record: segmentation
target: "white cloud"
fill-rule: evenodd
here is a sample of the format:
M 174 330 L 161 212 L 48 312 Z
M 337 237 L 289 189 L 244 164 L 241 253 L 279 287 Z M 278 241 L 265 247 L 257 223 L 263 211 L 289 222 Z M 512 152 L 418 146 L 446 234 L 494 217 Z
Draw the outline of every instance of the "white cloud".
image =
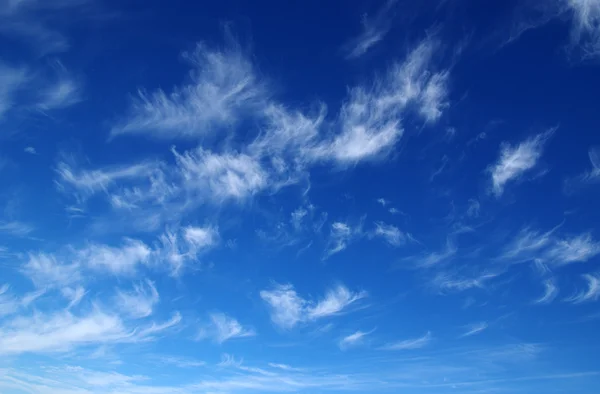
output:
M 349 348 L 352 347 L 360 345 L 364 340 L 365 337 L 371 333 L 367 332 L 364 332 L 359 330 L 354 333 L 349 335 L 345 337 L 340 340 L 339 345 L 340 349 L 344 350 Z
M 24 147 L 24 152 L 27 153 L 34 155 L 37 155 L 37 152 L 35 148 L 30 146 L 29 146 L 25 148 Z
M 27 71 L 23 68 L 14 68 L 0 63 L 0 120 L 15 104 L 15 94 L 29 79 Z
M 210 324 L 202 328 L 198 336 L 199 339 L 207 338 L 211 338 L 215 341 L 220 344 L 231 339 L 250 337 L 257 335 L 255 331 L 251 329 L 245 328 L 235 319 L 223 313 L 212 313 L 210 316 Z
M 326 294 L 324 298 L 315 305 L 307 309 L 307 317 L 311 320 L 315 320 L 323 317 L 332 316 L 338 314 L 352 304 L 361 299 L 366 297 L 367 293 L 363 291 L 359 292 L 352 292 L 343 285 L 339 285 L 334 288 L 329 290 Z
M 600 274 L 594 273 L 596 274 L 586 274 L 582 275 L 583 279 L 587 282 L 587 290 L 585 290 L 568 298 L 567 301 L 574 303 L 580 303 L 592 301 L 597 301 L 600 297 Z
M 260 292 L 261 298 L 270 306 L 271 319 L 275 324 L 285 329 L 291 329 L 299 323 L 311 321 L 340 314 L 352 304 L 367 296 L 366 292 L 353 292 L 349 290 L 343 285 L 339 285 L 331 289 L 326 293 L 325 297 L 317 302 L 307 300 L 299 296 L 291 284 L 285 285 L 276 285 L 272 290 L 264 290 Z
M 535 167 L 542 154 L 545 143 L 556 129 L 550 129 L 549 131 L 537 135 L 526 140 L 515 146 L 504 143 L 501 147 L 500 157 L 496 163 L 489 168 L 491 175 L 493 192 L 498 197 L 503 194 L 506 184 L 518 180 L 521 176 Z
M 79 200 L 84 200 L 88 197 L 98 192 L 108 192 L 110 188 L 115 186 L 117 182 L 141 179 L 149 179 L 154 172 L 158 170 L 158 163 L 141 163 L 128 166 L 117 166 L 103 169 L 91 170 L 79 169 L 65 162 L 60 162 L 57 166 L 56 171 L 59 176 L 56 184 L 64 191 L 73 192 Z
M 569 13 L 571 18 L 571 41 L 572 45 L 577 46 L 582 52 L 583 59 L 593 59 L 600 56 L 600 1 L 596 0 L 560 0 L 560 3 L 565 11 Z
M 463 276 L 450 272 L 438 272 L 430 283 L 434 288 L 442 293 L 453 292 L 460 292 L 475 288 L 484 289 L 486 285 L 486 282 L 498 276 L 498 273 L 490 272 L 485 272 L 470 276 Z
M 349 41 L 344 47 L 348 58 L 357 58 L 364 55 L 373 47 L 385 37 L 391 27 L 391 21 L 393 14 L 392 9 L 397 0 L 389 0 L 371 17 L 365 15 L 363 16 L 362 25 L 362 32 L 355 38 Z
M 0 327 L 0 354 L 6 355 L 28 353 L 63 353 L 78 347 L 87 345 L 126 342 L 134 342 L 153 339 L 153 335 L 165 330 L 179 323 L 181 319 L 179 315 L 175 315 L 172 320 L 159 324 L 153 323 L 147 326 L 128 328 L 117 314 L 108 313 L 96 308 L 87 314 L 78 316 L 66 311 L 56 311 L 48 314 L 36 313 L 31 316 L 19 316 L 9 321 L 3 321 Z
M 80 281 L 82 277 L 81 272 L 81 266 L 77 263 L 65 263 L 58 260 L 54 255 L 39 253 L 37 254 L 29 254 L 27 261 L 22 267 L 22 272 L 31 279 L 34 284 L 38 287 L 63 287 Z
M 75 78 L 71 76 L 66 68 L 59 61 L 53 62 L 53 67 L 56 78 L 38 93 L 38 101 L 35 107 L 42 112 L 69 107 L 81 101 L 81 89 L 80 84 Z
M 389 201 L 384 198 L 379 198 L 376 200 L 377 202 L 378 203 L 384 207 L 390 203 Z
M 44 352 L 67 351 L 78 345 L 122 339 L 126 335 L 121 321 L 115 316 L 99 311 L 95 311 L 86 316 L 78 317 L 66 312 L 59 312 L 53 315 L 46 316 L 42 315 L 35 315 L 31 317 L 19 317 L 5 325 L 0 333 L 0 353 L 5 355 L 32 352 Z
M 265 100 L 265 88 L 257 76 L 250 60 L 246 58 L 237 44 L 230 42 L 228 47 L 220 50 L 212 49 L 202 43 L 198 44 L 193 52 L 183 54 L 183 57 L 193 68 L 189 75 L 189 82 L 173 89 L 170 94 L 160 89 L 151 92 L 139 91 L 133 102 L 128 115 L 112 129 L 112 136 L 127 133 L 145 133 L 156 138 L 166 139 L 181 138 L 193 139 L 213 133 L 218 128 L 236 124 L 243 113 L 250 111 Z
M 78 305 L 86 294 L 86 290 L 82 286 L 78 286 L 74 288 L 70 287 L 66 287 L 60 290 L 62 294 L 69 302 L 67 309 L 73 308 Z
M 159 261 L 163 260 L 169 263 L 172 274 L 177 276 L 181 273 L 187 263 L 196 261 L 201 254 L 216 246 L 219 240 L 219 236 L 218 229 L 209 226 L 205 227 L 186 226 L 180 232 L 166 230 L 159 238 L 160 245 L 155 252 L 155 256 Z
M 542 233 L 526 228 L 520 231 L 517 235 L 506 247 L 501 259 L 514 263 L 534 261 L 545 264 L 549 264 L 553 266 L 561 266 L 578 262 L 585 262 L 600 254 L 600 242 L 593 239 L 591 233 L 582 233 L 577 235 L 559 236 L 554 234 L 558 228 L 557 227 L 545 233 Z
M 152 253 L 152 250 L 147 245 L 140 241 L 127 238 L 121 246 L 116 247 L 100 244 L 90 244 L 76 252 L 77 259 L 91 269 L 101 271 L 106 271 L 115 275 L 131 275 L 135 273 L 138 265 L 148 263 Z
M 31 233 L 34 229 L 34 227 L 24 223 L 16 221 L 12 221 L 8 222 L 4 221 L 0 221 L 0 233 L 3 233 L 15 236 L 26 236 Z
M 552 246 L 545 252 L 545 259 L 557 265 L 563 265 L 575 262 L 584 262 L 594 257 L 600 253 L 600 242 L 594 240 L 589 232 L 575 236 L 560 239 L 556 239 Z
M 466 332 L 461 335 L 461 337 L 467 337 L 475 335 L 480 333 L 489 327 L 487 322 L 478 322 L 480 323 L 475 323 L 467 327 L 467 328 Z
M 556 297 L 558 293 L 558 288 L 555 283 L 554 279 L 548 279 L 544 281 L 544 293 L 541 297 L 534 301 L 535 303 L 540 304 L 547 304 L 552 302 Z
M 405 243 L 405 236 L 396 226 L 386 224 L 382 222 L 375 223 L 376 227 L 373 233 L 374 236 L 383 238 L 386 242 L 392 246 L 396 247 L 401 245 Z
M 305 315 L 305 309 L 306 301 L 297 294 L 292 285 L 288 284 L 286 285 L 278 285 L 271 290 L 264 290 L 260 292 L 261 298 L 269 305 L 271 312 L 271 320 L 277 325 L 285 329 L 290 329 L 300 322 L 304 321 Z
M 3 284 L 5 285 L 0 286 L 0 318 L 4 316 L 12 314 L 17 311 L 18 307 L 18 301 L 13 297 L 8 295 L 7 293 L 10 287 L 8 284 Z
M 252 196 L 268 186 L 268 175 L 254 158 L 245 154 L 228 153 L 218 154 L 200 148 L 180 154 L 173 150 L 180 174 L 187 189 L 205 196 L 218 202 L 229 199 L 242 199 Z
M 154 284 L 150 281 L 146 280 L 145 283 L 134 284 L 133 291 L 127 292 L 119 290 L 115 297 L 115 303 L 123 313 L 133 318 L 142 318 L 150 316 L 153 312 L 153 308 L 159 301 L 159 294 Z
M 469 199 L 469 202 L 467 212 L 467 216 L 474 218 L 475 218 L 479 217 L 480 213 L 480 206 L 481 208 L 479 201 L 475 199 Z
M 383 350 L 410 350 L 422 348 L 426 346 L 431 342 L 432 338 L 431 332 L 428 332 L 421 337 L 417 338 L 398 341 L 387 344 L 382 347 Z
M 63 0 L 50 2 L 30 0 L 5 0 L 0 3 L 0 32 L 11 39 L 17 39 L 21 45 L 25 44 L 35 49 L 40 58 L 46 55 L 66 51 L 69 47 L 69 40 L 56 28 L 61 25 L 60 20 L 67 15 L 71 18 L 78 17 L 79 21 L 84 20 L 89 21 L 91 15 L 98 16 L 97 11 L 93 13 L 85 13 L 86 9 L 95 3 L 91 0 Z
M 332 223 L 328 242 L 325 250 L 324 259 L 326 259 L 335 254 L 340 252 L 345 249 L 349 244 L 352 241 L 356 238 L 362 236 L 362 226 L 360 223 L 357 227 L 352 227 L 348 224 L 343 222 L 336 222 Z
M 588 184 L 600 182 L 600 147 L 595 146 L 588 148 L 588 155 L 592 168 L 580 175 L 572 179 L 569 179 L 565 182 L 568 189 L 579 184 Z
M 457 247 L 451 239 L 447 239 L 446 245 L 442 251 L 438 252 L 430 252 L 414 258 L 409 258 L 416 266 L 426 268 L 434 266 L 447 261 L 455 256 L 457 251 Z
M 348 97 L 342 106 L 337 121 L 340 132 L 328 142 L 322 142 L 312 150 L 312 155 L 316 158 L 332 159 L 341 164 L 352 164 L 360 161 L 382 157 L 390 151 L 403 134 L 403 130 L 401 122 L 407 110 L 414 110 L 427 124 L 437 121 L 448 104 L 448 71 L 435 71 L 434 56 L 438 45 L 433 39 L 427 38 L 408 54 L 402 63 L 396 63 L 391 66 L 383 78 L 377 80 L 370 86 L 358 86 L 349 90 Z

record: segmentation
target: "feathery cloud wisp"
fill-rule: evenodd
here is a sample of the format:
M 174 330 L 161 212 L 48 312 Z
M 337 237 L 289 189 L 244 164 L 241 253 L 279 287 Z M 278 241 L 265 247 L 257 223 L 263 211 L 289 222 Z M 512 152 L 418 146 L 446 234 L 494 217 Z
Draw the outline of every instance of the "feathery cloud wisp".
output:
M 393 14 L 392 9 L 397 0 L 387 0 L 383 6 L 371 17 L 364 15 L 362 22 L 362 33 L 347 43 L 344 48 L 347 53 L 347 58 L 357 58 L 364 55 L 373 47 L 385 37 L 391 27 L 391 21 Z
M 460 336 L 462 337 L 467 337 L 475 335 L 480 333 L 488 328 L 488 323 L 486 322 L 481 322 L 473 324 L 472 324 L 467 327 L 467 331 Z
M 431 342 L 432 338 L 431 332 L 428 332 L 421 337 L 412 339 L 403 340 L 386 344 L 380 349 L 385 350 L 410 350 L 422 348 L 426 346 Z
M 235 319 L 223 313 L 212 313 L 210 316 L 210 324 L 201 328 L 197 339 L 212 338 L 216 342 L 220 344 L 231 339 L 238 338 L 242 338 L 255 336 L 256 332 L 251 329 L 245 328 Z
M 273 323 L 284 329 L 291 329 L 299 323 L 313 321 L 323 318 L 333 316 L 341 313 L 351 305 L 363 298 L 367 296 L 366 292 L 353 292 L 349 290 L 343 285 L 339 285 L 331 289 L 326 293 L 325 297 L 317 302 L 307 300 L 299 296 L 291 284 L 285 285 L 276 285 L 272 290 L 264 290 L 260 292 L 261 297 L 269 306 Z
M 493 192 L 498 197 L 502 194 L 507 183 L 512 182 L 518 179 L 524 174 L 535 167 L 543 151 L 544 145 L 555 129 L 552 129 L 544 133 L 539 134 L 520 143 L 516 146 L 512 146 L 506 143 L 502 145 L 500 156 L 497 162 L 489 168 L 491 175 Z
M 566 299 L 568 301 L 576 304 L 591 301 L 597 301 L 600 297 L 600 274 L 597 273 L 593 274 L 585 274 L 581 277 L 586 281 L 587 290 L 582 291 Z
M 534 301 L 534 303 L 539 304 L 546 304 L 550 303 L 555 299 L 558 294 L 558 288 L 555 283 L 554 279 L 549 279 L 544 281 L 544 293 L 541 297 Z
M 143 133 L 159 139 L 173 139 L 177 138 L 194 139 L 207 135 L 219 128 L 235 124 L 245 112 L 250 111 L 265 100 L 265 88 L 255 72 L 252 63 L 243 53 L 239 45 L 232 43 L 228 47 L 221 50 L 211 48 L 200 42 L 192 52 L 183 54 L 183 58 L 193 67 L 187 83 L 175 88 L 169 94 L 159 88 L 153 92 L 139 91 L 132 104 L 128 115 L 112 128 L 112 136 L 130 133 Z
M 349 348 L 352 347 L 357 346 L 363 342 L 365 337 L 371 333 L 367 332 L 364 332 L 359 330 L 354 333 L 344 337 L 340 340 L 339 345 L 340 349 L 344 350 Z
M 374 237 L 380 237 L 384 240 L 390 245 L 396 247 L 401 245 L 405 243 L 406 238 L 403 232 L 402 232 L 395 226 L 383 223 L 384 222 L 376 222 L 375 225 L 376 227 L 373 233 Z

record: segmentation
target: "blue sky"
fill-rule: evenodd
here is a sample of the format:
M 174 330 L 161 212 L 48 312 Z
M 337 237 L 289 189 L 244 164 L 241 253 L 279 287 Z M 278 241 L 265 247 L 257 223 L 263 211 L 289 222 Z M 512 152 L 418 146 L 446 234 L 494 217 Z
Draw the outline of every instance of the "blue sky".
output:
M 417 1 L 195 1 L 0 0 L 0 364 L 0 392 L 13 394 L 252 393 L 595 393 L 600 385 L 599 341 L 600 257 L 600 138 L 596 96 L 600 88 L 600 0 L 507 1 L 491 3 L 464 0 Z

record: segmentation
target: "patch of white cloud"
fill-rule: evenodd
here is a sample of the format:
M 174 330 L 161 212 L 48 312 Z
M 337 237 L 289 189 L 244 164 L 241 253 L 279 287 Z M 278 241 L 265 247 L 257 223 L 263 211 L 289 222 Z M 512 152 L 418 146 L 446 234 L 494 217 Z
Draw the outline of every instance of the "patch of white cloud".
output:
M 116 247 L 102 244 L 96 244 L 92 243 L 77 251 L 76 258 L 91 269 L 103 272 L 108 272 L 115 275 L 133 275 L 140 265 L 147 264 L 151 258 L 152 250 L 145 244 L 139 240 L 125 239 L 124 243 L 120 246 Z
M 173 150 L 181 177 L 187 190 L 194 191 L 217 201 L 232 199 L 242 199 L 252 196 L 268 186 L 268 174 L 257 160 L 249 155 L 232 153 L 217 154 L 200 148 L 180 154 Z
M 69 303 L 66 309 L 72 308 L 78 305 L 83 299 L 87 293 L 84 287 L 80 285 L 75 286 L 77 287 L 66 287 L 61 289 L 61 293 L 69 302 Z
M 596 240 L 592 237 L 591 233 L 587 232 L 575 235 L 556 235 L 557 227 L 545 233 L 526 228 L 520 231 L 509 243 L 506 247 L 501 259 L 512 263 L 529 262 L 533 261 L 556 267 L 579 262 L 585 262 L 600 254 L 600 242 Z
M 80 82 L 72 76 L 62 63 L 57 61 L 52 64 L 56 76 L 49 84 L 38 92 L 38 101 L 35 107 L 42 112 L 69 107 L 76 104 L 82 100 L 82 90 Z
M 179 323 L 180 319 L 177 315 L 168 322 L 132 328 L 127 327 L 119 315 L 96 308 L 85 314 L 76 315 L 66 310 L 59 310 L 47 313 L 37 313 L 30 315 L 17 316 L 10 320 L 4 320 L 0 326 L 0 354 L 7 355 L 16 355 L 26 353 L 64 353 L 81 346 L 112 343 L 134 342 L 152 339 L 157 334 Z
M 329 237 L 324 255 L 324 259 L 326 259 L 333 255 L 345 250 L 350 243 L 357 238 L 361 237 L 363 235 L 362 224 L 356 226 L 352 226 L 344 222 L 333 222 L 331 226 Z
M 534 301 L 534 303 L 539 304 L 546 304 L 550 303 L 555 299 L 558 294 L 559 290 L 554 280 L 552 279 L 548 279 L 544 281 L 544 294 L 539 298 Z
M 323 318 L 337 315 L 342 313 L 353 304 L 367 296 L 367 293 L 363 291 L 357 292 L 352 292 L 343 285 L 339 285 L 329 290 L 326 294 L 324 298 L 318 301 L 307 300 L 298 295 L 293 286 L 289 284 L 283 285 L 275 285 L 272 289 L 260 291 L 260 295 L 264 302 L 269 306 L 272 322 L 281 328 L 286 329 L 290 329 L 301 323 L 313 321 Z
M 382 238 L 385 242 L 392 246 L 397 247 L 405 243 L 406 241 L 406 235 L 395 226 L 381 222 L 375 222 L 375 230 L 372 232 L 373 236 Z
M 591 274 L 585 274 L 581 276 L 586 282 L 587 289 L 580 292 L 568 298 L 567 301 L 577 304 L 586 302 L 597 301 L 600 297 L 600 274 L 596 273 Z
M 364 15 L 362 21 L 362 30 L 360 34 L 348 42 L 344 47 L 346 53 L 346 57 L 351 59 L 363 56 L 386 36 L 390 29 L 393 15 L 393 7 L 397 0 L 387 0 L 384 4 L 373 16 Z
M 352 334 L 348 335 L 344 337 L 340 340 L 338 345 L 341 350 L 345 350 L 354 347 L 358 346 L 364 343 L 365 337 L 371 333 L 369 332 L 364 332 L 359 330 Z
M 546 142 L 556 129 L 551 129 L 548 131 L 531 137 L 515 146 L 505 143 L 501 147 L 500 157 L 496 163 L 492 165 L 489 169 L 491 176 L 493 193 L 498 197 L 502 195 L 507 184 L 514 182 L 536 166 L 542 154 Z
M 115 296 L 115 303 L 125 315 L 135 318 L 144 318 L 152 315 L 154 307 L 160 300 L 159 294 L 153 282 L 147 280 L 145 281 L 134 285 L 132 291 L 126 291 L 118 290 Z
M 232 339 L 239 338 L 244 338 L 256 336 L 256 332 L 252 329 L 243 327 L 236 319 L 221 312 L 210 313 L 210 323 L 201 328 L 198 335 L 198 339 L 210 338 L 220 344 Z
M 18 91 L 29 79 L 28 73 L 26 69 L 21 67 L 13 67 L 0 63 L 0 121 L 6 113 L 15 105 L 16 95 Z
M 468 326 L 466 331 L 460 336 L 462 337 L 468 337 L 479 334 L 480 333 L 487 329 L 489 326 L 487 322 L 477 322 L 479 323 L 475 323 Z
M 380 349 L 384 350 L 411 350 L 418 349 L 422 348 L 426 346 L 431 342 L 433 338 L 431 332 L 427 331 L 423 336 L 416 338 L 403 340 L 389 343 L 385 345 Z
M 171 273 L 176 276 L 181 274 L 187 264 L 197 262 L 200 255 L 216 246 L 219 241 L 219 233 L 217 228 L 209 226 L 204 227 L 188 226 L 178 231 L 174 231 L 168 230 L 159 236 L 159 246 L 154 250 L 155 258 L 159 262 L 164 261 L 168 263 Z
M 0 233 L 15 236 L 21 237 L 29 235 L 34 229 L 34 227 L 25 223 L 17 221 L 0 221 Z
M 189 81 L 167 93 L 160 88 L 150 93 L 141 89 L 133 100 L 128 115 L 112 128 L 112 136 L 129 133 L 141 133 L 162 139 L 172 139 L 176 138 L 195 139 L 214 133 L 219 128 L 235 125 L 245 112 L 255 110 L 265 99 L 265 87 L 258 77 L 251 62 L 236 43 L 230 42 L 228 46 L 221 49 L 214 49 L 200 42 L 194 50 L 183 54 L 185 60 L 192 68 L 189 74 Z
M 61 261 L 55 256 L 51 254 L 39 253 L 30 253 L 27 258 L 21 269 L 22 273 L 26 276 L 38 287 L 61 287 L 70 285 L 81 281 L 82 277 L 79 264 L 75 262 L 69 262 L 65 263 Z

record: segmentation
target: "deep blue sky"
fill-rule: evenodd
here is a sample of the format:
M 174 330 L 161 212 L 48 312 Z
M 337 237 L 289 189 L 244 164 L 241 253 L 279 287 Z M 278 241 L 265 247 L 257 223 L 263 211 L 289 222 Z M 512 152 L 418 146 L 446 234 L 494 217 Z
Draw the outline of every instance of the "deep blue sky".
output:
M 598 328 L 600 319 L 600 209 L 600 118 L 596 109 L 600 87 L 600 0 L 575 0 L 485 2 L 462 0 L 428 1 L 199 1 L 0 0 L 0 217 L 0 393 L 341 393 L 595 393 L 600 384 Z

